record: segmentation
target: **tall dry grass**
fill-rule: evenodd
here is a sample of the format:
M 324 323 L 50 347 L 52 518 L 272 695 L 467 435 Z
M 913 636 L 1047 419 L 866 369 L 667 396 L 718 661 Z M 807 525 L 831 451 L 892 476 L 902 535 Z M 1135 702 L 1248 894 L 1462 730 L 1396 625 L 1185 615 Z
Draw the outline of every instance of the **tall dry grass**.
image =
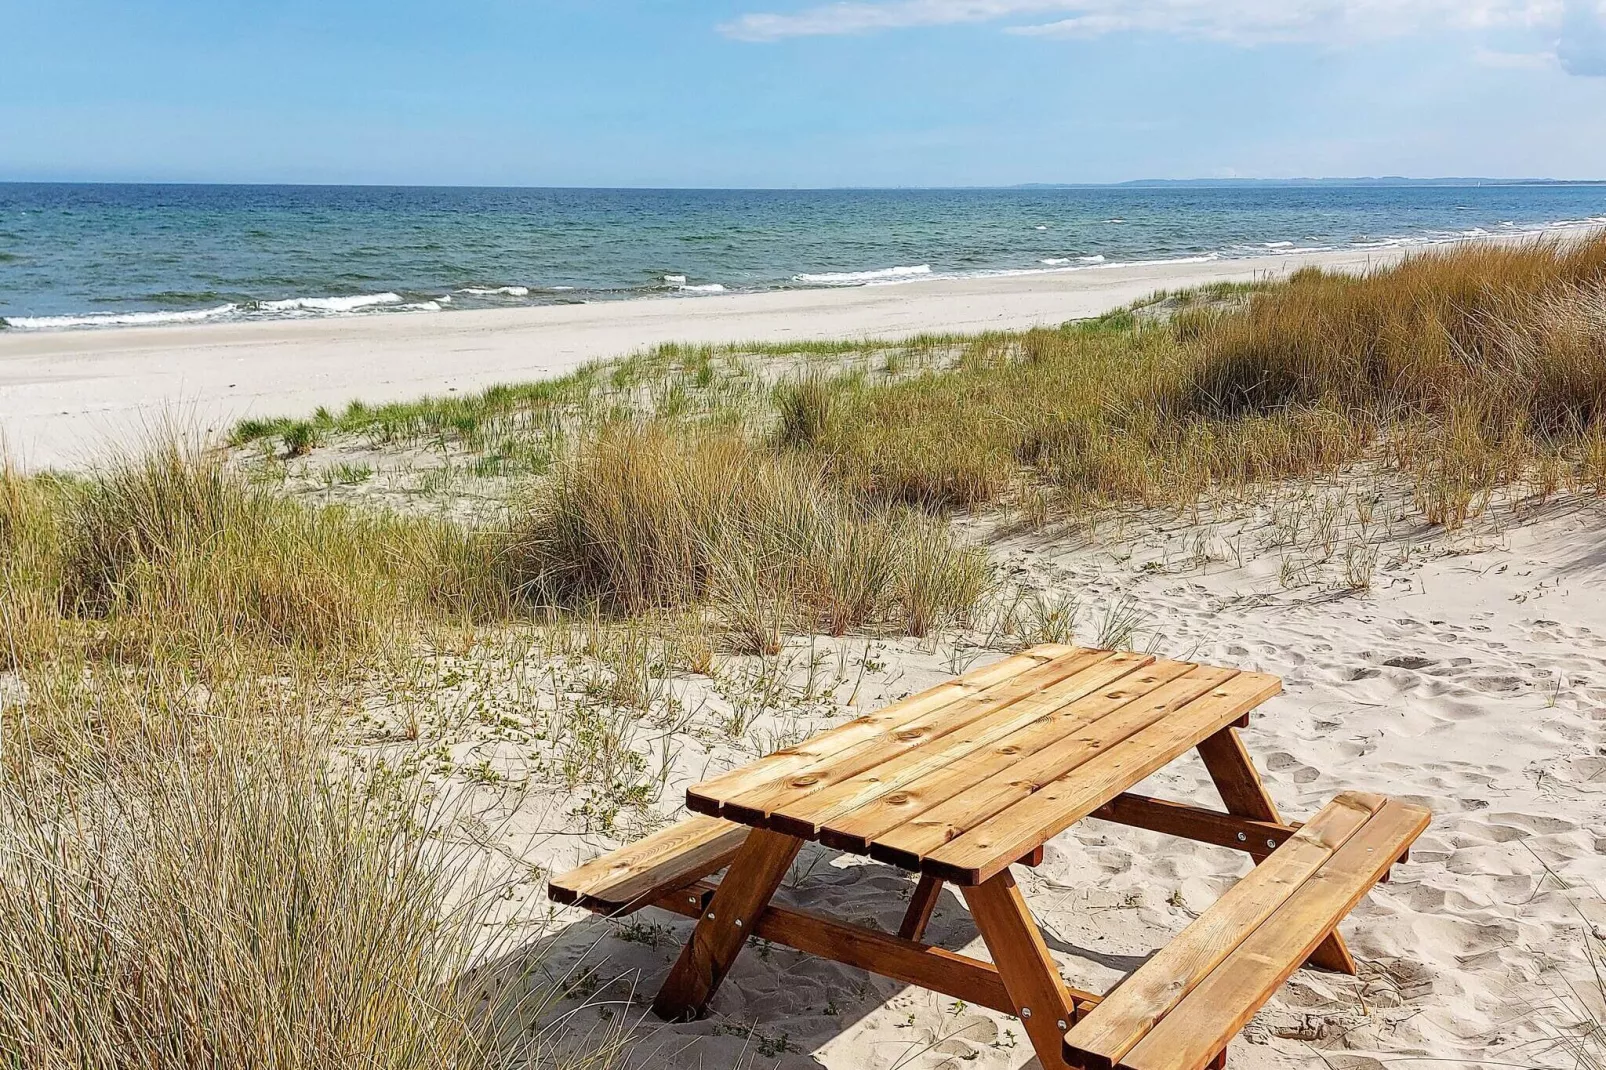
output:
M 816 382 L 786 394 L 778 436 L 828 460 L 835 476 L 868 500 L 909 503 L 935 510 L 983 506 L 1011 494 L 1022 466 L 1059 488 L 1064 503 L 1082 510 L 1116 502 L 1185 505 L 1209 490 L 1328 472 L 1362 459 L 1379 461 L 1416 481 L 1421 509 L 1433 523 L 1463 522 L 1492 488 L 1528 479 L 1542 492 L 1568 487 L 1599 492 L 1606 425 L 1606 237 L 1510 245 L 1470 245 L 1416 255 L 1396 266 L 1357 277 L 1303 270 L 1287 282 L 1183 312 L 1167 323 L 1122 313 L 1062 328 L 975 339 L 956 369 L 880 384 L 854 379 Z
M 545 999 L 539 985 L 484 991 L 458 983 L 472 965 L 495 951 L 501 876 L 473 868 L 482 851 L 454 849 L 455 810 L 432 801 L 418 781 L 333 765 L 326 731 L 367 688 L 383 687 L 384 655 L 403 655 L 415 624 L 428 611 L 440 616 L 483 610 L 473 542 L 433 524 L 316 510 L 263 493 L 205 456 L 170 444 L 85 479 L 28 478 L 0 469 L 0 1052 L 6 1065 L 119 1069 L 185 1066 L 488 1068 L 511 1064 L 604 1067 L 616 1052 L 615 1037 L 597 1036 L 569 1051 L 551 1033 L 508 1033 L 521 1009 L 506 1000 Z
M 167 654 L 203 659 L 244 642 L 333 661 L 365 655 L 408 631 L 405 623 L 426 612 L 479 616 L 504 614 L 511 597 L 493 538 L 445 523 L 294 502 L 227 469 L 221 458 L 175 439 L 157 441 L 92 476 L 74 479 L 28 478 L 0 467 L 0 618 L 5 624 L 0 666 L 48 655 L 65 643 L 139 661 Z
M 512 552 L 529 598 L 561 606 L 596 604 L 627 615 L 707 603 L 750 623 L 747 633 L 763 630 L 752 621 L 768 612 L 782 622 L 836 634 L 865 625 L 892 625 L 918 634 L 974 605 L 987 583 L 987 567 L 979 552 L 962 547 L 943 524 L 914 511 L 864 502 L 831 479 L 820 461 L 802 455 L 768 451 L 730 433 L 618 424 L 607 427 L 563 461 L 536 495 L 516 534 Z

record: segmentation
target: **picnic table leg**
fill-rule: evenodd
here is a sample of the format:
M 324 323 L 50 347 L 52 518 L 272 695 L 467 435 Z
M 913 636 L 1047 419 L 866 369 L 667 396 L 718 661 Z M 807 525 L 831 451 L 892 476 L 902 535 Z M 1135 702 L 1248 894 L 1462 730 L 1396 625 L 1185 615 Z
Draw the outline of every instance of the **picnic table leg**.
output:
M 1199 743 L 1198 751 L 1229 812 L 1236 816 L 1281 823 L 1281 818 L 1235 728 L 1230 726 Z M 1309 963 L 1332 971 L 1355 975 L 1358 968 L 1341 935 L 1334 929 L 1310 956 Z M 1272 852 L 1270 848 L 1250 850 L 1257 865 Z
M 963 895 L 1019 1017 L 1044 1070 L 1066 1070 L 1069 1065 L 1064 1058 L 1064 1037 L 1074 1020 L 1074 1006 L 1038 928 L 1030 913 L 1009 869 L 980 885 L 963 888 Z
M 923 873 L 920 877 L 907 909 L 898 934 L 903 939 L 919 941 L 923 935 L 936 906 L 943 884 L 942 880 Z
M 688 1021 L 700 1016 L 738 955 L 757 918 L 764 913 L 804 841 L 768 830 L 753 830 L 747 838 L 698 921 L 692 935 L 652 1004 L 655 1015 L 670 1021 Z

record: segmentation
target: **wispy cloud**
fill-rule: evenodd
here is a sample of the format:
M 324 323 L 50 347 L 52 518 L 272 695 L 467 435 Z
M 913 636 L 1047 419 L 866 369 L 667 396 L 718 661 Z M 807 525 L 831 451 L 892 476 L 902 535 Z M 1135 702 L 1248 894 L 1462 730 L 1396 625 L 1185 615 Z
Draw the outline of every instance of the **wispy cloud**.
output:
M 1556 55 L 1564 69 L 1575 75 L 1606 76 L 1606 0 L 1567 0 Z
M 750 13 L 720 27 L 729 36 L 748 41 L 773 41 L 789 37 L 857 34 L 902 28 L 1009 20 L 1008 32 L 1044 36 L 1095 37 L 1118 32 L 1155 32 L 1250 45 L 1271 42 L 1363 40 L 1454 30 L 1556 30 L 1575 22 L 1606 37 L 1605 0 L 847 0 L 785 13 Z

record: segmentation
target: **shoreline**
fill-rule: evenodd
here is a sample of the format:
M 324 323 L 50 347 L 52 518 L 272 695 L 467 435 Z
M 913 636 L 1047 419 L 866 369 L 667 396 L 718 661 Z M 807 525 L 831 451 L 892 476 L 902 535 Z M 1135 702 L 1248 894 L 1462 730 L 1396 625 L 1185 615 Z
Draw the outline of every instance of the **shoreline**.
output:
M 1159 291 L 1219 282 L 1275 279 L 1307 266 L 1356 272 L 1393 264 L 1414 249 L 1313 252 L 1239 260 L 1121 265 L 1066 272 L 915 281 L 882 285 L 487 309 L 291 320 L 0 333 L 0 446 L 22 470 L 84 467 L 106 452 L 170 422 L 204 433 L 220 433 L 245 416 L 305 415 L 320 405 L 342 406 L 354 398 L 379 403 L 554 376 L 591 361 L 613 358 L 666 342 L 701 344 L 883 338 L 894 341 L 916 335 L 1028 329 L 1098 315 Z

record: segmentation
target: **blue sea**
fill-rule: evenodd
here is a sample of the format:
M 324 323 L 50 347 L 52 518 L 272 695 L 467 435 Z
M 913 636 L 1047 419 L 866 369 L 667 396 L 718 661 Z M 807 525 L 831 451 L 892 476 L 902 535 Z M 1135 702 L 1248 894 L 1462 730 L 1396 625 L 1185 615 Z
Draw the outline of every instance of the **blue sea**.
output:
M 810 287 L 884 285 L 923 279 L 1040 272 L 1096 271 L 1122 263 L 1265 258 L 1301 250 L 1386 248 L 1435 244 L 1483 234 L 1540 233 L 1606 222 L 1606 185 L 1138 187 L 794 191 L 148 185 L 0 184 L 0 325 L 11 330 L 377 314 L 625 299 L 693 299 L 712 294 Z

